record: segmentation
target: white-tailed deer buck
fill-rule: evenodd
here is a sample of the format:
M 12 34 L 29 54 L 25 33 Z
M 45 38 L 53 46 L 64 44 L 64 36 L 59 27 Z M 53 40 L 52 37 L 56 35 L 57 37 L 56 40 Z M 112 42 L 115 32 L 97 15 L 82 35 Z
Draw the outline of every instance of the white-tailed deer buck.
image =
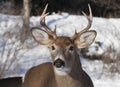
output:
M 45 18 L 48 14 L 47 12 L 46 14 L 47 4 L 41 16 L 40 23 L 42 26 L 42 28 L 32 28 L 31 32 L 32 32 L 33 37 L 39 44 L 44 45 L 48 47 L 52 58 L 52 62 L 48 62 L 37 66 L 32 68 L 26 73 L 23 85 L 23 87 L 94 87 L 91 79 L 90 78 L 82 68 L 82 66 L 79 57 L 79 50 L 80 48 L 84 48 L 90 45 L 94 40 L 96 36 L 96 31 L 92 30 L 87 30 L 91 27 L 92 19 L 92 14 L 90 6 L 88 4 L 89 8 L 90 14 L 88 17 L 83 11 L 83 15 L 87 18 L 88 22 L 88 25 L 80 32 L 75 32 L 75 34 L 71 37 L 61 36 L 57 36 L 56 33 L 56 28 L 53 32 L 45 23 Z

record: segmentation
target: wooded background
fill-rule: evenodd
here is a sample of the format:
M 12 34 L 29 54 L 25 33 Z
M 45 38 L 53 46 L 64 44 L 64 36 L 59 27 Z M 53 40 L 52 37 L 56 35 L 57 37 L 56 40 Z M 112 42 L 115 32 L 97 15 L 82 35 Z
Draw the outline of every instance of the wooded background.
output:
M 94 16 L 103 17 L 108 17 L 106 18 L 114 17 L 112 18 L 120 17 L 120 0 L 27 0 L 29 1 L 30 9 L 31 9 L 30 11 L 30 15 L 40 15 L 42 12 L 44 8 L 47 3 L 49 4 L 47 12 L 48 10 L 50 13 L 54 12 L 58 13 L 56 12 L 67 12 L 71 14 L 81 14 L 81 10 L 82 11 L 88 12 L 88 9 L 87 4 L 89 3 L 91 5 L 93 13 Z M 0 12 L 8 14 L 12 14 L 17 15 L 23 14 L 23 0 L 0 0 Z

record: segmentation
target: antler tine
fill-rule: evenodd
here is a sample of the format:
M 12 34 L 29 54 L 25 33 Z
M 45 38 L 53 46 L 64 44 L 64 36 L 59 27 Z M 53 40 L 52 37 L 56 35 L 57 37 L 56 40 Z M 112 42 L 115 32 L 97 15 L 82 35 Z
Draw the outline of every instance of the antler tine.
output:
M 82 12 L 85 17 L 87 18 L 88 22 L 87 28 L 86 26 L 81 32 L 77 33 L 80 34 L 84 32 L 85 32 L 90 29 L 92 22 L 93 18 L 91 8 L 89 4 L 88 5 L 90 14 L 89 15 L 88 17 L 84 12 Z
M 40 23 L 44 29 L 45 29 L 47 33 L 55 38 L 56 36 L 56 32 L 53 32 L 45 23 L 45 17 L 50 13 L 46 13 L 46 12 L 48 5 L 48 3 L 45 7 L 45 8 L 42 14 L 40 19 Z
M 48 3 L 45 7 L 45 8 L 41 16 L 40 20 L 40 24 L 41 24 L 43 28 L 45 28 L 46 31 L 50 31 L 46 24 L 45 23 L 45 17 L 50 13 L 46 13 L 46 12 L 48 5 Z

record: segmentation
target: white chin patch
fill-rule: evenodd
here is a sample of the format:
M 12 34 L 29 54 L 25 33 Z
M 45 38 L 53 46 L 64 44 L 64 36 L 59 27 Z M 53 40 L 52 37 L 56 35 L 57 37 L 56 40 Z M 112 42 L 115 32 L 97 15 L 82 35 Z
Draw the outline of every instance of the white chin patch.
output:
M 70 68 L 66 68 L 64 67 L 58 68 L 54 67 L 55 73 L 59 75 L 66 75 L 70 73 Z

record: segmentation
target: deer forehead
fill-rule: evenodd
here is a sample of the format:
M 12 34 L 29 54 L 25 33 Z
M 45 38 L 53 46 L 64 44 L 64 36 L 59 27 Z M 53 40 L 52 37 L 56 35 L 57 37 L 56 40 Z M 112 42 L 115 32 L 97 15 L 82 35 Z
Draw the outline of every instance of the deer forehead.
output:
M 54 43 L 56 46 L 64 48 L 70 46 L 70 45 L 74 45 L 72 39 L 71 41 L 70 37 L 59 36 L 61 37 L 57 37 L 54 42 Z

